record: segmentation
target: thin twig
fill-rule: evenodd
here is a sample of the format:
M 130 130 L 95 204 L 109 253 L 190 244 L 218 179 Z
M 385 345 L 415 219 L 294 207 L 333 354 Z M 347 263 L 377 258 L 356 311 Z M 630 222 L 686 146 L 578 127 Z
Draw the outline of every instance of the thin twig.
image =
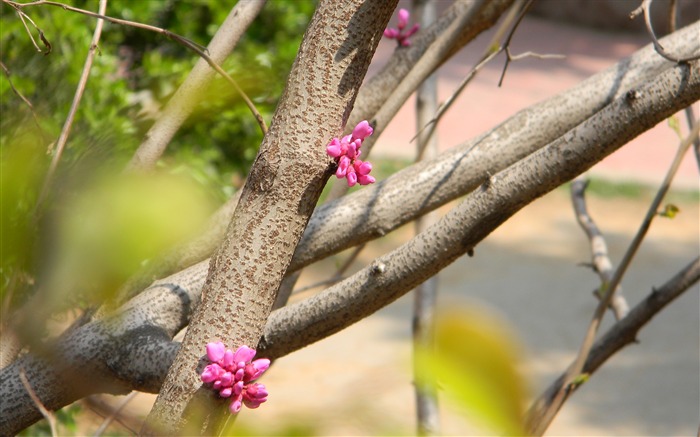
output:
M 612 279 L 605 289 L 601 289 L 602 298 L 597 306 L 575 361 L 569 368 L 566 373 L 565 383 L 547 407 L 541 419 L 533 424 L 531 431 L 532 435 L 542 435 L 551 423 L 566 399 L 567 393 L 580 375 L 584 365 L 590 353 L 600 324 L 614 294 L 610 291 L 616 289 L 630 264 L 646 234 L 653 220 L 657 214 L 662 201 L 670 186 L 671 182 L 677 171 L 684 155 L 698 134 L 700 127 L 700 123 L 696 122 L 696 126 L 680 144 L 676 155 L 657 193 L 650 206 L 638 232 L 634 237 Z
M 583 368 L 583 373 L 589 377 L 616 353 L 628 344 L 637 343 L 637 334 L 655 315 L 690 288 L 700 279 L 700 257 L 695 259 L 665 283 L 658 288 L 653 288 L 651 293 L 631 310 L 626 317 L 612 326 L 601 338 L 597 340 L 589 355 Z M 565 372 L 554 381 L 533 403 L 527 414 L 527 422 L 536 423 L 541 414 L 557 393 L 564 389 L 567 398 L 579 388 L 581 384 L 565 384 L 567 373 Z
M 57 436 L 56 418 L 53 413 L 48 410 L 43 404 L 38 396 L 31 386 L 27 378 L 24 368 L 20 368 L 19 373 L 19 377 L 21 382 L 32 400 L 39 411 L 49 424 L 51 431 L 52 436 Z
M 44 132 L 40 125 L 39 118 L 36 113 L 33 105 L 14 85 L 11 78 L 11 74 L 9 70 L 4 63 L 0 60 L 0 67 L 3 71 L 7 79 L 11 89 L 28 107 L 33 118 L 42 136 L 44 135 Z
M 344 275 L 347 270 L 354 262 L 360 253 L 364 249 L 365 245 L 364 243 L 357 246 L 350 255 L 332 276 L 325 280 L 314 283 L 296 290 L 293 292 L 296 294 L 323 286 L 330 286 L 345 279 Z
M 588 181 L 583 176 L 579 176 L 571 183 L 571 191 L 572 201 L 576 215 L 577 221 L 586 234 L 590 242 L 593 268 L 599 275 L 602 285 L 598 291 L 606 289 L 613 276 L 614 270 L 612 263 L 608 255 L 607 245 L 602 233 L 588 212 L 586 204 L 585 191 L 588 185 Z M 615 316 L 618 321 L 625 317 L 629 310 L 628 304 L 622 293 L 622 289 L 619 285 L 615 290 L 610 307 L 613 311 Z M 599 299 L 601 296 L 597 291 L 595 294 Z
M 107 416 L 93 435 L 95 437 L 99 437 L 119 414 L 123 408 L 137 396 L 139 392 L 133 391 L 125 397 L 113 411 Z
M 4 1 L 11 7 L 15 10 L 19 17 L 32 43 L 38 52 L 46 55 L 50 54 L 52 50 L 52 46 L 45 36 L 43 32 L 29 16 L 21 10 L 22 9 L 11 2 Z M 25 20 L 29 21 L 39 33 L 39 37 L 42 42 L 46 48 L 46 51 L 42 50 L 38 45 L 31 32 Z
M 267 127 L 262 116 L 259 112 L 250 98 L 243 91 L 234 79 L 219 66 L 206 52 L 206 48 L 184 37 L 169 31 L 165 29 L 150 25 L 111 17 L 66 5 L 62 3 L 41 0 L 29 3 L 19 3 L 9 0 L 1 0 L 4 2 L 19 8 L 30 6 L 46 5 L 60 7 L 66 10 L 82 14 L 107 21 L 117 24 L 138 28 L 161 34 L 185 47 L 207 61 L 210 66 L 233 86 L 242 97 L 251 112 L 254 116 L 259 125 L 264 136 L 267 132 Z
M 694 124 L 696 119 L 692 105 L 685 109 L 686 118 L 688 125 L 691 130 L 694 128 Z M 694 153 L 698 167 L 699 172 L 700 170 L 700 137 L 696 137 L 693 143 Z
M 422 134 L 424 130 L 429 128 L 429 131 L 425 134 L 426 142 L 432 137 L 439 121 L 446 112 L 452 105 L 465 88 L 474 78 L 479 71 L 489 62 L 501 53 L 505 51 L 508 57 L 498 84 L 500 88 L 508 65 L 511 60 L 516 60 L 528 57 L 537 57 L 543 59 L 555 58 L 559 59 L 564 57 L 563 55 L 551 54 L 539 54 L 532 52 L 528 52 L 514 56 L 510 54 L 509 48 L 510 42 L 515 31 L 521 22 L 531 3 L 535 0 L 528 0 L 528 3 L 524 3 L 525 0 L 521 0 L 510 9 L 508 14 L 489 44 L 479 61 L 466 76 L 447 100 L 441 104 L 432 120 L 422 127 L 418 132 L 411 140 L 411 142 L 415 140 Z M 502 45 L 498 42 L 507 28 L 512 25 L 505 42 Z M 417 157 L 418 161 L 422 158 L 423 151 L 420 147 Z
M 676 57 L 668 53 L 660 43 L 654 32 L 651 21 L 650 7 L 653 0 L 642 0 L 640 6 L 630 13 L 630 19 L 636 18 L 639 14 L 643 14 L 647 31 L 652 39 L 653 45 L 658 54 L 668 60 L 677 63 L 681 63 L 688 62 L 700 59 L 700 54 L 687 57 Z
M 69 112 L 58 139 L 56 143 L 56 148 L 45 178 L 44 183 L 36 204 L 35 213 L 38 214 L 47 195 L 54 175 L 69 135 L 72 128 L 74 119 L 84 92 L 101 35 L 104 21 L 100 19 L 97 23 L 90 46 Z M 99 9 L 100 14 L 104 14 L 106 10 L 107 0 L 100 0 Z
M 510 51 L 510 45 L 512 38 L 520 23 L 535 0 L 529 0 L 522 9 L 516 21 L 506 39 L 503 45 L 503 49 L 506 54 L 506 60 L 498 83 L 498 87 L 501 87 L 508 67 L 511 61 L 522 59 L 528 57 L 534 57 L 542 59 L 561 59 L 565 56 L 554 54 L 538 54 L 530 51 L 517 55 L 512 55 Z

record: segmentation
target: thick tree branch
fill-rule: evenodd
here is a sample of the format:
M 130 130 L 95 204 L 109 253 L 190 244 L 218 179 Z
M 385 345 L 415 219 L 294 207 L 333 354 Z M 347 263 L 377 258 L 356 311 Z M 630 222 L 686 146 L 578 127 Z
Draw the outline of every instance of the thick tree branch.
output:
M 255 346 L 260 337 L 295 248 L 330 174 L 331 166 L 324 145 L 342 131 L 379 40 L 397 2 L 365 2 L 355 0 L 344 2 L 321 1 L 306 31 L 284 92 L 246 183 L 222 244 L 213 258 L 202 294 L 202 302 L 190 323 L 181 348 L 145 425 L 144 432 L 174 434 L 188 425 L 185 412 L 201 384 L 196 368 L 208 342 L 219 340 L 233 348 L 243 345 Z
M 487 180 L 458 206 L 441 219 L 438 223 L 397 249 L 377 259 L 369 266 L 342 282 L 308 299 L 273 313 L 269 319 L 262 345 L 267 357 L 279 357 L 333 334 L 371 314 L 393 301 L 473 248 L 508 218 L 527 204 L 581 173 L 647 129 L 700 98 L 700 75 L 697 62 L 669 69 L 647 84 L 622 96 L 552 143 L 523 159 Z

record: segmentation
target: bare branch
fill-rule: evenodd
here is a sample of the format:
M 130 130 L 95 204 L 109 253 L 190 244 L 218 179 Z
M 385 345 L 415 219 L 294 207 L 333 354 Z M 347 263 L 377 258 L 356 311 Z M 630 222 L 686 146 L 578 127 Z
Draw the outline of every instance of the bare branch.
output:
M 679 167 L 685 153 L 698 135 L 700 124 L 696 122 L 695 128 L 680 144 L 676 155 L 656 195 L 651 204 L 641 225 L 609 283 L 604 284 L 600 291 L 602 296 L 591 321 L 574 363 L 567 371 L 566 383 L 562 387 L 560 391 L 546 408 L 539 421 L 532 423 L 531 432 L 536 435 L 542 435 L 548 427 L 565 401 L 569 387 L 581 373 L 595 340 L 596 334 L 604 316 L 605 310 L 609 305 L 616 290 L 643 240 L 653 220 L 657 214 L 662 201 L 670 186 L 671 182 Z M 633 106 L 639 98 L 643 98 L 640 91 L 630 91 L 624 98 Z
M 70 109 L 56 144 L 54 153 L 35 207 L 35 214 L 40 214 L 41 207 L 47 195 L 55 172 L 72 128 L 74 119 L 84 92 L 98 45 L 104 22 L 100 18 L 97 22 L 83 68 Z M 107 4 L 107 0 L 100 0 L 98 10 L 100 15 L 104 15 Z
M 97 437 L 102 435 L 107 428 L 112 422 L 120 414 L 122 409 L 135 398 L 138 392 L 132 392 L 123 399 L 117 407 L 104 420 L 92 436 Z
M 637 334 L 653 317 L 680 295 L 700 280 L 700 257 L 696 259 L 660 287 L 654 290 L 641 302 L 632 309 L 625 318 L 619 321 L 609 329 L 607 333 L 598 340 L 592 348 L 581 371 L 586 375 L 590 376 L 612 356 L 626 345 L 637 342 Z M 567 398 L 581 385 L 565 383 L 569 372 L 565 372 L 537 398 L 529 410 L 527 420 L 529 428 L 533 429 L 535 423 L 539 422 L 546 409 L 554 400 L 555 396 L 564 391 Z
M 679 63 L 692 61 L 700 59 L 700 54 L 692 55 L 685 57 L 676 57 L 667 52 L 661 44 L 656 36 L 652 26 L 650 8 L 653 0 L 642 0 L 642 1 L 639 7 L 630 13 L 630 19 L 636 18 L 639 14 L 643 14 L 647 30 L 652 40 L 654 46 L 659 55 L 673 62 Z
M 590 242 L 592 257 L 592 266 L 601 279 L 602 285 L 598 291 L 601 289 L 607 289 L 614 273 L 614 269 L 609 257 L 606 243 L 602 233 L 597 226 L 588 212 L 585 199 L 585 190 L 588 184 L 584 177 L 578 176 L 571 184 L 571 191 L 572 201 L 576 215 L 577 221 L 586 234 Z M 615 290 L 611 302 L 610 307 L 613 311 L 618 321 L 625 317 L 629 310 L 629 307 L 626 300 L 622 294 L 622 289 L 619 285 Z M 594 295 L 599 298 L 603 297 L 597 291 Z
M 490 233 L 526 204 L 586 170 L 634 137 L 700 97 L 700 75 L 696 74 L 697 62 L 690 65 L 681 64 L 664 72 L 638 90 L 639 97 L 632 102 L 624 95 L 555 141 L 490 178 L 436 224 L 397 249 L 375 260 L 371 265 L 340 283 L 306 300 L 276 311 L 271 316 L 260 344 L 266 355 L 277 358 L 333 334 L 365 317 L 391 302 L 465 253 L 469 252 Z M 603 308 L 607 308 L 608 302 L 604 300 Z M 337 316 L 331 318 L 326 315 L 333 313 Z

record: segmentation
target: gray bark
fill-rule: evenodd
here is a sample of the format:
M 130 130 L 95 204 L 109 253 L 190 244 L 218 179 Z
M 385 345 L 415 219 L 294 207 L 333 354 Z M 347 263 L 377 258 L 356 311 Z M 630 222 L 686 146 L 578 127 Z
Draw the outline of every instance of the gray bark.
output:
M 251 170 L 223 242 L 211 262 L 200 305 L 191 321 L 182 346 L 144 427 L 145 433 L 172 434 L 180 432 L 188 423 L 184 414 L 201 383 L 196 369 L 208 342 L 221 341 L 233 350 L 242 345 L 256 346 L 295 248 L 331 172 L 331 162 L 325 151 L 325 144 L 342 132 L 373 54 L 397 2 L 365 2 L 355 0 L 345 2 L 321 1 L 307 29 L 270 127 Z

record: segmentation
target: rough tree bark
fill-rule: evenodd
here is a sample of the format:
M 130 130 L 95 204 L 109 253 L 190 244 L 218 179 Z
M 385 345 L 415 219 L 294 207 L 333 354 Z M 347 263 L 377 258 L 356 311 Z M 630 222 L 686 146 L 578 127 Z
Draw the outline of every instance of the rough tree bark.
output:
M 241 345 L 257 346 L 280 284 L 299 240 L 331 171 L 331 161 L 325 153 L 325 144 L 342 132 L 373 54 L 397 2 L 366 2 L 356 0 L 342 2 L 321 1 L 307 29 L 270 127 L 251 170 L 223 242 L 212 260 L 202 294 L 202 301 L 190 324 L 182 346 L 146 423 L 145 432 L 176 434 L 186 425 L 185 410 L 201 383 L 197 370 L 206 343 L 219 340 L 233 349 Z

